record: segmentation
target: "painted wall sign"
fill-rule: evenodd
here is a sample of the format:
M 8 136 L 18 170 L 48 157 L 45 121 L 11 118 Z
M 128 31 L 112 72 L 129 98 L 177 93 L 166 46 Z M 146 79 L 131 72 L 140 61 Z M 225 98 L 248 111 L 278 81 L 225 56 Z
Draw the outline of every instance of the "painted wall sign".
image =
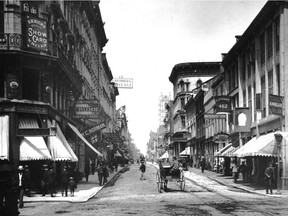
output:
M 27 16 L 26 31 L 26 38 L 27 36 L 26 46 L 29 48 L 43 51 L 47 51 L 48 49 L 48 42 L 47 27 L 47 23 L 46 21 L 35 17 Z
M 204 119 L 226 119 L 226 115 L 224 114 L 204 114 Z
M 283 114 L 283 96 L 281 96 L 269 94 L 269 113 L 272 114 L 278 115 L 282 116 Z
M 85 100 L 81 99 L 77 101 L 74 110 L 75 110 L 75 114 L 73 117 L 73 118 L 82 119 L 99 119 L 100 110 L 100 106 L 99 103 L 94 100 Z

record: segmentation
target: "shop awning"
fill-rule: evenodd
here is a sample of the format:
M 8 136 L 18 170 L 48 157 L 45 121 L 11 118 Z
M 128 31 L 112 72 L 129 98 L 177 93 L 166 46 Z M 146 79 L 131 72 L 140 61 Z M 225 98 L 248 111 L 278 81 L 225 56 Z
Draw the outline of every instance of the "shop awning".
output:
M 233 157 L 233 153 L 240 148 L 238 147 L 231 146 L 223 152 L 220 156 L 221 157 Z
M 159 159 L 164 159 L 169 158 L 169 155 L 167 150 Z
M 103 157 L 103 155 L 88 142 L 79 131 L 77 128 L 69 123 L 68 124 L 70 127 L 83 142 L 92 150 L 98 155 L 96 156 Z
M 222 153 L 230 147 L 233 145 L 231 143 L 227 145 L 221 149 L 217 151 L 214 155 L 215 156 L 216 156 L 220 157 Z
M 118 152 L 120 151 L 115 151 L 117 152 L 113 155 L 116 157 L 122 157 L 122 155 Z
M 50 149 L 51 157 L 52 155 L 52 160 L 57 161 L 67 161 L 65 160 L 76 162 L 78 161 L 78 159 L 74 152 L 67 141 L 58 125 L 56 125 L 56 135 L 54 136 L 49 136 L 48 139 L 48 148 Z
M 243 149 L 244 150 L 240 151 L 242 149 L 240 148 L 238 153 L 238 151 L 236 152 L 238 157 L 258 156 L 276 157 L 278 154 L 277 145 L 274 134 L 279 133 L 283 136 L 283 140 L 287 140 L 288 138 L 288 133 L 286 132 L 275 132 L 264 135 L 260 136 L 260 137 L 250 144 L 249 144 L 249 142 L 242 147 Z M 245 145 L 248 145 L 248 144 L 250 145 L 248 146 Z M 246 146 L 245 150 L 244 148 Z
M 44 137 L 24 137 L 21 142 L 20 145 L 20 161 L 40 160 L 47 160 L 51 159 L 51 155 L 49 151 L 43 138 Z
M 0 116 L 0 160 L 8 159 L 9 161 L 9 116 L 7 115 L 3 116 Z
M 250 140 L 244 145 L 237 150 L 231 155 L 235 156 L 240 157 L 239 154 L 240 156 L 241 152 L 245 151 L 245 149 L 247 149 L 251 148 L 256 140 L 256 137 L 254 137 Z
M 186 147 L 185 150 L 180 153 L 180 155 L 190 155 L 190 147 Z

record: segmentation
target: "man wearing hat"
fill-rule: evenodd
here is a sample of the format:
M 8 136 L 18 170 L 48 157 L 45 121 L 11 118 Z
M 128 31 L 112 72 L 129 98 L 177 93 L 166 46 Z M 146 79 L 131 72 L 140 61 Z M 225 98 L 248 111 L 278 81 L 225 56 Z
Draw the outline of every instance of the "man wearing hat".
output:
M 19 208 L 23 208 L 24 204 L 23 203 L 23 198 L 25 190 L 25 187 L 24 187 L 26 183 L 25 181 L 24 168 L 21 164 L 18 168 L 18 180 L 19 196 Z

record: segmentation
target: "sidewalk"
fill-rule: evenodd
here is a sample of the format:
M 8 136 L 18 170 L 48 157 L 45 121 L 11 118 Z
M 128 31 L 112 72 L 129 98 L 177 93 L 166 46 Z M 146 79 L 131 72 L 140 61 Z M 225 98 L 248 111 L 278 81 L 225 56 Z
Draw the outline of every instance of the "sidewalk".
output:
M 35 202 L 85 202 L 98 193 L 107 183 L 105 185 L 99 186 L 99 184 L 97 172 L 96 171 L 94 175 L 89 175 L 89 178 L 87 183 L 85 177 L 79 182 L 76 189 L 75 188 L 74 197 L 70 196 L 69 188 L 68 191 L 68 195 L 67 197 L 63 196 L 62 195 L 61 191 L 57 191 L 57 194 L 55 194 L 55 197 L 51 197 L 50 194 L 45 194 L 47 195 L 43 197 L 41 194 L 34 194 L 30 197 L 28 197 L 24 196 L 24 203 Z M 126 166 L 122 167 L 118 167 L 118 172 L 114 172 L 110 174 L 108 178 L 108 182 L 112 180 L 116 174 L 122 171 Z
M 237 183 L 233 183 L 233 177 L 231 176 L 225 176 L 222 174 L 211 171 L 205 170 L 202 174 L 201 169 L 193 168 L 189 167 L 189 171 L 184 171 L 184 173 L 186 173 L 185 177 L 189 179 L 193 180 L 189 174 L 189 173 L 193 173 L 199 175 L 204 176 L 219 183 L 220 184 L 231 187 L 237 188 L 252 193 L 256 193 L 265 196 L 267 196 L 288 197 L 288 190 L 280 190 L 281 194 L 276 194 L 277 190 L 273 188 L 273 195 L 269 194 L 266 194 L 265 186 L 264 188 L 262 185 L 262 187 L 252 183 L 243 183 L 243 182 L 240 174 L 240 180 L 239 178 Z M 158 164 L 154 163 L 153 164 L 148 162 L 148 163 L 157 168 L 158 168 Z

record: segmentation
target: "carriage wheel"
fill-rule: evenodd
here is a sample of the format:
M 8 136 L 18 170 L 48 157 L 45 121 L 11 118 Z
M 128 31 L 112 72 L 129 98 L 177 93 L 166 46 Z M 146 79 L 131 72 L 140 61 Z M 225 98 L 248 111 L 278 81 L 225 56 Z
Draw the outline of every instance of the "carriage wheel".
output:
M 158 192 L 161 192 L 162 186 L 162 182 L 159 172 L 157 172 L 156 175 L 156 180 Z
M 180 174 L 180 183 L 179 187 L 180 185 L 180 190 L 184 191 L 185 187 L 185 180 L 183 170 Z

